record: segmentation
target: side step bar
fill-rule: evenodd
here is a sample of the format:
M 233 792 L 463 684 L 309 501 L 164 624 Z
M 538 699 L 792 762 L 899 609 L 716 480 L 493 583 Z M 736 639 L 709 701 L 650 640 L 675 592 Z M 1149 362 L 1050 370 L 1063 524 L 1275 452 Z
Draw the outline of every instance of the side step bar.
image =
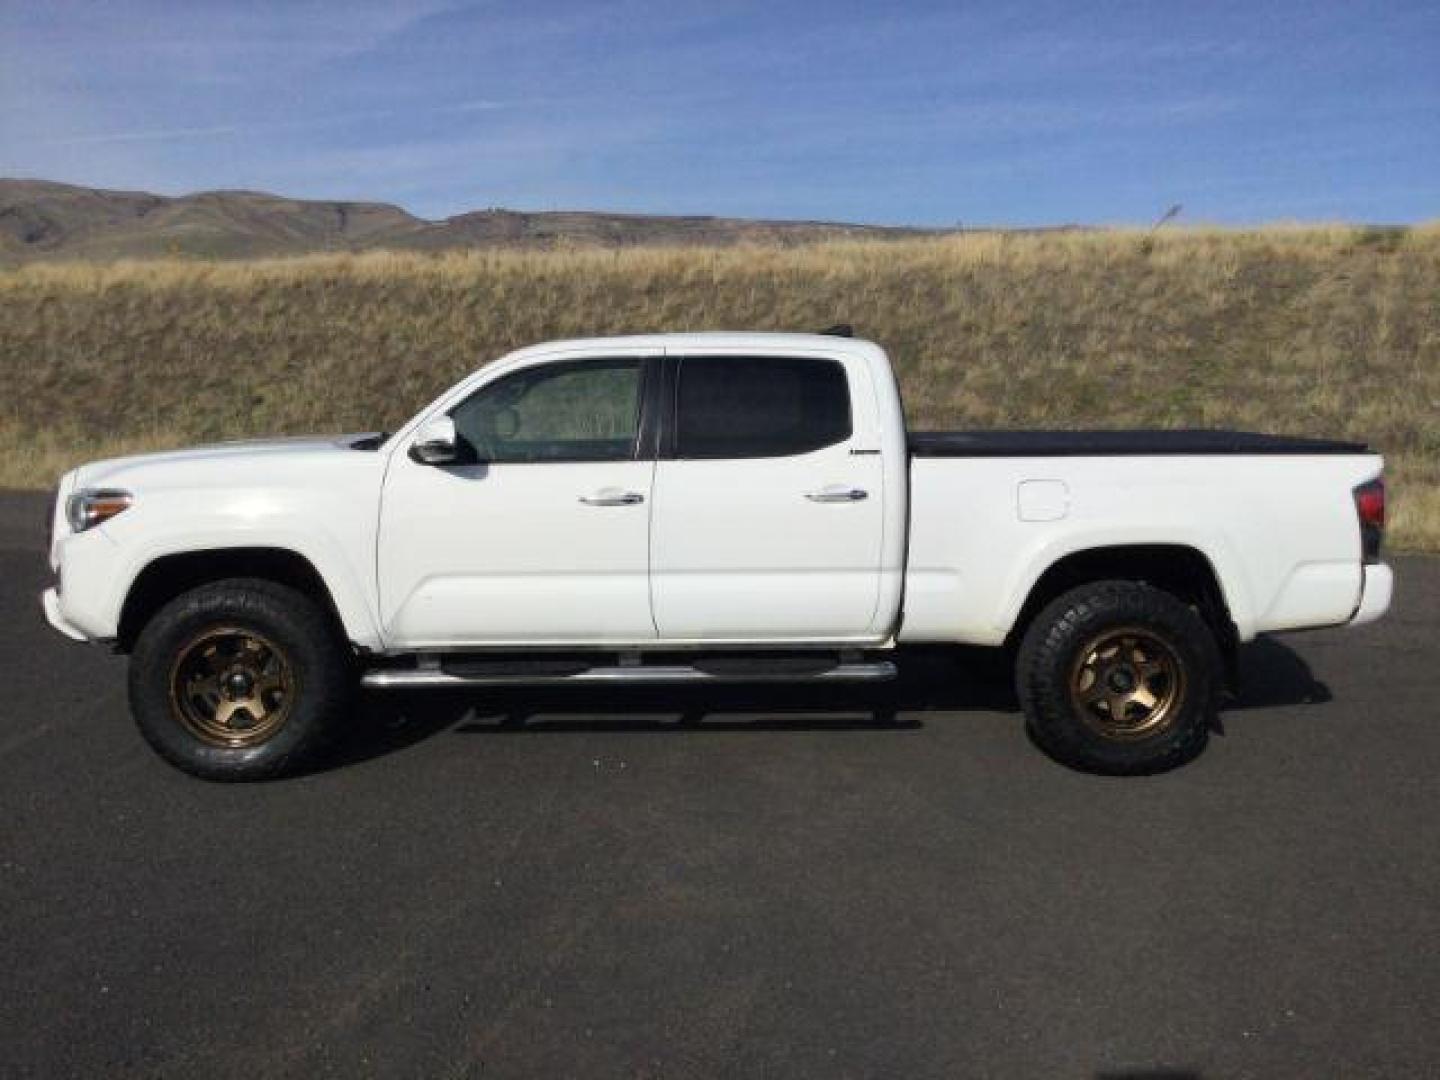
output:
M 838 663 L 804 670 L 782 667 L 727 665 L 707 669 L 688 665 L 653 665 L 601 666 L 565 671 L 526 670 L 521 664 L 509 671 L 493 666 L 467 672 L 461 664 L 448 669 L 437 664 L 408 668 L 376 668 L 363 673 L 362 685 L 377 689 L 420 688 L 455 688 L 471 686 L 544 686 L 590 684 L 670 684 L 879 682 L 894 679 L 898 670 L 893 662 Z

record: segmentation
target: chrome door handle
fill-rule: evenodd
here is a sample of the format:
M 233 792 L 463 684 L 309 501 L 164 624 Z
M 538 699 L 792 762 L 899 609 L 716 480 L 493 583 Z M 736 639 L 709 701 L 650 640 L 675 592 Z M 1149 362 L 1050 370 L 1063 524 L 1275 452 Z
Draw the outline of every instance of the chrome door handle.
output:
M 581 496 L 579 501 L 589 506 L 615 506 L 634 505 L 644 502 L 644 497 L 641 493 L 613 488 L 606 488 L 585 496 Z
M 861 501 L 868 498 L 868 492 L 863 489 L 851 488 L 841 485 L 829 485 L 819 490 L 805 493 L 805 497 L 811 501 L 825 503 L 841 503 Z

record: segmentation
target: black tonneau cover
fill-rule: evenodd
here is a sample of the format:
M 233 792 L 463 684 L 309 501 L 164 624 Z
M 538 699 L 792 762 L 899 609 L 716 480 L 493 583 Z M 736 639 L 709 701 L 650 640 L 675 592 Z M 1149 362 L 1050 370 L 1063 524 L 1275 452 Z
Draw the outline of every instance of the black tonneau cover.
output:
M 1011 430 L 911 432 L 908 437 L 910 453 L 918 457 L 1140 456 L 1159 455 L 1297 455 L 1358 454 L 1368 452 L 1366 444 L 1334 440 L 1208 429 L 1188 430 L 1154 429 L 1077 431 Z

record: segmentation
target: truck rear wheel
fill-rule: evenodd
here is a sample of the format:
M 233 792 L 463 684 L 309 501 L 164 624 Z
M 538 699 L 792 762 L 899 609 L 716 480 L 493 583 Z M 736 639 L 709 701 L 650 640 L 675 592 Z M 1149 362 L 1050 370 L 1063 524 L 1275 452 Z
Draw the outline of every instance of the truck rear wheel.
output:
M 1222 672 L 1220 653 L 1213 633 L 1198 613 L 1171 594 L 1139 582 L 1103 581 L 1079 586 L 1045 606 L 1027 630 L 1017 658 L 1017 691 L 1032 735 L 1042 748 L 1059 760 L 1090 771 L 1115 774 L 1157 772 L 1183 764 L 1203 750 L 1217 709 Z
M 160 610 L 139 635 L 130 663 L 129 692 L 132 712 L 143 736 L 162 757 L 183 771 L 211 780 L 253 780 L 280 776 L 311 763 L 344 712 L 354 684 L 351 660 L 327 613 L 303 593 L 264 579 L 231 579 L 208 584 L 182 594 Z

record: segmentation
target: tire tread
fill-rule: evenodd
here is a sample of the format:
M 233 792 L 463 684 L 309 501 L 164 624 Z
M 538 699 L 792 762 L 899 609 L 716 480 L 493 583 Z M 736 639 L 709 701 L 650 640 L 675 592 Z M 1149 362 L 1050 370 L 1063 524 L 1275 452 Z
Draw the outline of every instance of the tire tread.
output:
M 1023 638 L 1016 662 L 1016 689 L 1033 739 L 1057 760 L 1088 771 L 1121 775 L 1167 771 L 1187 762 L 1204 750 L 1218 705 L 1222 660 L 1214 635 L 1198 613 L 1172 594 L 1139 581 L 1103 580 L 1079 586 L 1054 599 L 1036 616 Z M 1181 649 L 1189 653 L 1187 690 L 1176 724 L 1151 738 L 1123 743 L 1092 734 L 1074 714 L 1068 686 L 1070 662 L 1083 641 L 1106 626 L 1130 623 L 1162 629 Z
M 209 780 L 238 781 L 269 779 L 297 772 L 315 762 L 343 718 L 354 686 L 353 669 L 345 644 L 337 633 L 332 616 L 301 591 L 264 578 L 228 578 L 201 585 L 169 601 L 140 632 L 130 660 L 128 687 L 132 713 L 141 733 L 154 750 L 180 770 Z M 253 748 L 231 749 L 208 746 L 185 731 L 172 714 L 167 683 L 174 653 L 183 638 L 209 622 L 248 622 L 281 639 L 303 671 L 301 697 L 283 728 L 269 741 Z

